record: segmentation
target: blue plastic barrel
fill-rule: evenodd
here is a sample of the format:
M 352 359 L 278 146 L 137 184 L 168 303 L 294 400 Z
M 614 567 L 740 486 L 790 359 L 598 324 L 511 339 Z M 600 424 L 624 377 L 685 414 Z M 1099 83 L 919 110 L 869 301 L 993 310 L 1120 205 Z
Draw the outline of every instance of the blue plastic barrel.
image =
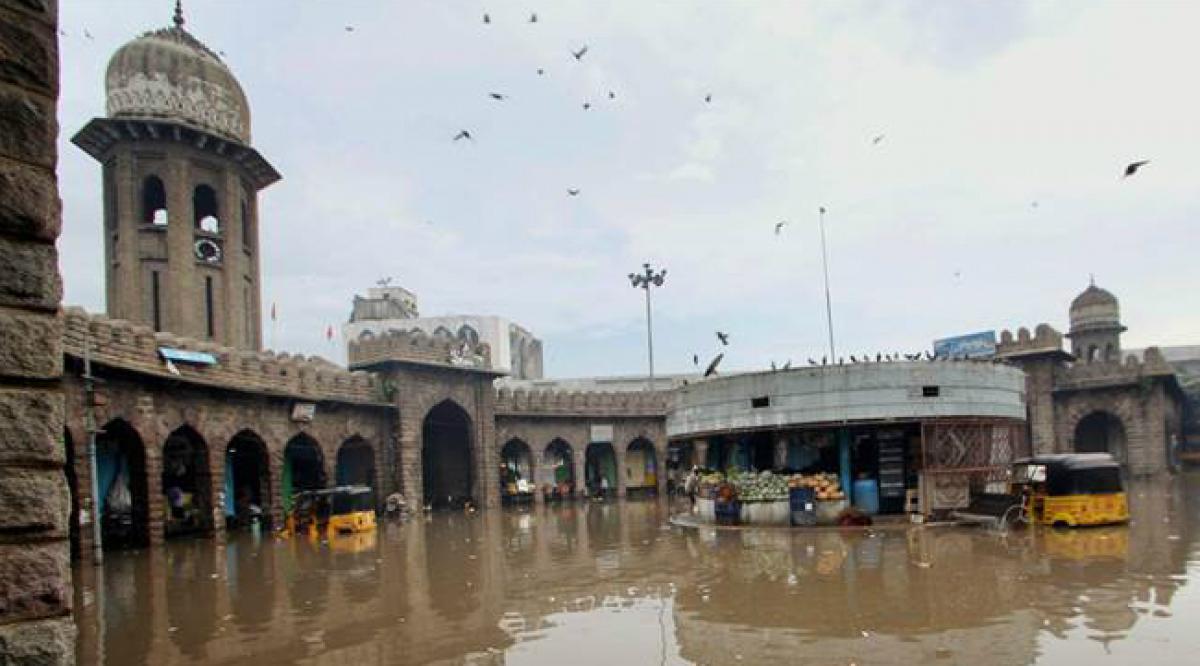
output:
M 861 479 L 853 481 L 853 503 L 856 508 L 866 514 L 871 515 L 876 515 L 879 511 L 879 494 L 878 481 L 871 479 Z

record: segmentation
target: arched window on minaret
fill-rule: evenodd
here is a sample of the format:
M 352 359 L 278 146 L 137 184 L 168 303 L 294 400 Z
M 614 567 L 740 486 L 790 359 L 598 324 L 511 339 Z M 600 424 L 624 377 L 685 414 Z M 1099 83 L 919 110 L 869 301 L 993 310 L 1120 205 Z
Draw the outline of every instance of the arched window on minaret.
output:
M 205 231 L 213 233 L 220 233 L 220 225 L 217 196 L 215 190 L 207 184 L 200 184 L 194 189 L 193 198 L 194 222 L 196 228 Z
M 168 221 L 167 201 L 165 187 L 162 180 L 154 175 L 149 175 L 143 180 L 142 189 L 142 223 L 160 226 L 165 226 Z

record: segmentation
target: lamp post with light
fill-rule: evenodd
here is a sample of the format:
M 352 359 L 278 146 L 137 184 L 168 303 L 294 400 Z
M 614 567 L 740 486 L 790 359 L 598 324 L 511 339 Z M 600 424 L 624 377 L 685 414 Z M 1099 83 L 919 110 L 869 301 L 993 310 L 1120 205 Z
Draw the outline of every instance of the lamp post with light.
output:
M 654 371 L 652 325 L 651 302 L 650 292 L 652 287 L 662 287 L 667 270 L 655 271 L 650 263 L 643 263 L 643 273 L 630 273 L 628 277 L 632 287 L 645 290 L 647 326 L 647 337 L 649 368 L 649 391 L 654 389 Z

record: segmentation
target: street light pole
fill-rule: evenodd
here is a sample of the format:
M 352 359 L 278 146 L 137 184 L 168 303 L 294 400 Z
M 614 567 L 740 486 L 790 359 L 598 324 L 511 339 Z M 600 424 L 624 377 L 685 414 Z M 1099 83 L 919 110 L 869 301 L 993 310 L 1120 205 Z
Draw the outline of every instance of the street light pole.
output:
M 630 273 L 628 277 L 632 287 L 645 290 L 647 327 L 647 338 L 649 371 L 648 390 L 654 390 L 654 371 L 651 298 L 650 291 L 652 287 L 662 287 L 667 270 L 655 271 L 649 263 L 643 263 L 643 273 Z
M 826 241 L 824 221 L 826 210 L 824 206 L 819 207 L 819 225 L 820 229 L 823 264 L 825 296 L 827 313 L 827 323 L 829 340 L 830 358 L 830 363 L 836 363 L 836 357 L 832 319 L 828 267 L 828 259 L 826 247 Z

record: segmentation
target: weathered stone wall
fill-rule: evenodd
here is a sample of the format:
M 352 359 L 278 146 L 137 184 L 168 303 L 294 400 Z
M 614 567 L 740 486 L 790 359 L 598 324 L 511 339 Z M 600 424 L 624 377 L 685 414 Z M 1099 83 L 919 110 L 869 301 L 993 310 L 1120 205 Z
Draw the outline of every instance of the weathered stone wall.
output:
M 386 402 L 381 386 L 373 376 L 365 372 L 351 372 L 318 357 L 308 358 L 281 353 L 248 351 L 166 333 L 156 333 L 148 326 L 91 314 L 76 306 L 66 309 L 63 353 L 81 360 L 87 350 L 94 362 L 133 370 L 150 378 L 176 379 L 193 384 L 314 400 L 337 400 L 349 402 L 382 404 Z M 169 371 L 158 352 L 159 346 L 211 353 L 218 360 L 216 366 L 194 366 L 183 363 L 176 363 L 177 375 Z
M 54 243 L 62 224 L 55 172 L 56 161 L 58 68 L 56 0 L 0 0 L 0 283 L 0 663 L 74 664 L 74 625 L 71 615 L 71 581 L 68 540 L 68 490 L 63 472 L 64 452 L 58 441 L 63 419 L 62 354 L 61 282 Z
M 94 363 L 93 374 L 104 380 L 97 391 L 94 410 L 95 423 L 101 428 L 119 418 L 134 429 L 144 448 L 150 522 L 148 535 L 152 544 L 161 543 L 166 508 L 160 482 L 163 445 L 171 433 L 186 425 L 201 437 L 207 451 L 212 499 L 223 493 L 225 452 L 236 435 L 248 431 L 266 444 L 270 477 L 265 511 L 271 515 L 274 526 L 282 524 L 281 483 L 285 448 L 291 439 L 302 432 L 318 442 L 326 477 L 332 485 L 339 447 L 359 437 L 371 446 L 375 458 L 376 484 L 380 497 L 393 490 L 391 464 L 393 441 L 394 410 L 388 405 L 367 405 L 327 400 L 318 402 L 312 423 L 293 422 L 290 412 L 295 400 L 286 397 L 221 389 L 162 378 Z M 66 371 L 66 434 L 73 451 L 77 504 L 87 514 L 93 505 L 90 491 L 85 422 L 86 393 L 79 375 L 80 363 L 71 360 Z M 214 523 L 218 536 L 222 531 L 224 514 L 214 500 Z M 80 530 L 80 543 L 85 553 L 91 544 L 90 526 Z

